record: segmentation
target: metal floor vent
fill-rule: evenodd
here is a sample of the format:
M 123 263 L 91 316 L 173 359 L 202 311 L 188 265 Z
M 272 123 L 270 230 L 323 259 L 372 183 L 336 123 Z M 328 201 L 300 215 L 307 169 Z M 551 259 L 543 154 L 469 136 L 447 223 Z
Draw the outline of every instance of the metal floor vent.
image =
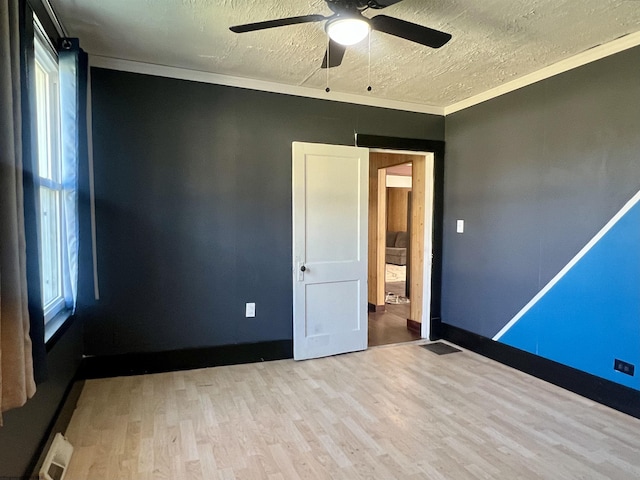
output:
M 444 343 L 438 342 L 422 345 L 423 348 L 439 355 L 443 355 L 452 353 L 461 352 L 462 350 L 456 348 Z
M 39 479 L 44 480 L 63 480 L 73 452 L 73 447 L 61 433 L 57 433 L 47 454 L 39 473 Z

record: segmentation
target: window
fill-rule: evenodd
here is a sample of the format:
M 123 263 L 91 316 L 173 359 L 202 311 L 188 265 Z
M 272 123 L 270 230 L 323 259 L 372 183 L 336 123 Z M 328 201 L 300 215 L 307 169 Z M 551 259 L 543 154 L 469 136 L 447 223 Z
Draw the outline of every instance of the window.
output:
M 57 55 L 36 21 L 35 30 L 35 82 L 36 86 L 35 99 L 36 106 L 38 174 L 37 184 L 39 188 L 40 204 L 40 264 L 45 324 L 65 308 L 64 266 L 65 246 L 63 226 L 64 222 L 61 145 L 60 139 L 59 76 Z

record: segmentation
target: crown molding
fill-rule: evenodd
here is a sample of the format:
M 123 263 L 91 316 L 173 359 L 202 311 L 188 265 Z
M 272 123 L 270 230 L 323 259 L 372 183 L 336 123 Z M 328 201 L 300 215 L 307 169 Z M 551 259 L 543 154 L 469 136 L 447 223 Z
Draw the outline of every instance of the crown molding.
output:
M 535 83 L 601 59 L 640 45 L 640 31 L 623 36 L 605 44 L 599 45 L 576 55 L 539 70 L 464 100 L 445 107 L 444 112 L 445 116 L 473 106 Z
M 323 90 L 306 87 L 291 85 L 200 71 L 134 61 L 95 55 L 89 55 L 90 66 L 115 70 L 207 83 L 303 97 L 398 110 L 444 116 L 444 108 L 442 107 L 390 100 L 354 94 L 332 91 L 327 93 Z
M 623 36 L 605 44 L 599 45 L 576 55 L 456 103 L 443 107 L 384 99 L 369 96 L 332 91 L 328 93 L 323 90 L 306 87 L 278 83 L 181 68 L 95 55 L 89 55 L 90 66 L 130 72 L 248 89 L 325 100 L 376 107 L 412 112 L 446 116 L 565 72 L 640 45 L 640 31 Z

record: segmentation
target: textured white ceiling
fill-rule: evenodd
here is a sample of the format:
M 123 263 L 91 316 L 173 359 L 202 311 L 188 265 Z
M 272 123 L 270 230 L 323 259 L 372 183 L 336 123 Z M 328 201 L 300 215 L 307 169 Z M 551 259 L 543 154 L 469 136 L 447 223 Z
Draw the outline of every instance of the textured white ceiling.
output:
M 371 34 L 371 81 L 373 91 L 369 94 L 368 41 L 349 48 L 341 66 L 329 70 L 329 85 L 333 91 L 374 96 L 378 98 L 445 107 L 617 38 L 640 30 L 640 0 L 404 0 L 383 10 L 365 12 L 368 17 L 382 13 L 451 33 L 454 38 L 441 49 L 435 50 L 378 32 Z M 306 87 L 324 90 L 327 84 L 327 70 L 319 69 L 327 42 L 322 22 L 284 27 L 257 32 L 234 34 L 227 28 L 232 25 L 314 13 L 332 14 L 323 0 L 50 0 L 70 36 L 79 36 L 83 48 L 90 54 Z

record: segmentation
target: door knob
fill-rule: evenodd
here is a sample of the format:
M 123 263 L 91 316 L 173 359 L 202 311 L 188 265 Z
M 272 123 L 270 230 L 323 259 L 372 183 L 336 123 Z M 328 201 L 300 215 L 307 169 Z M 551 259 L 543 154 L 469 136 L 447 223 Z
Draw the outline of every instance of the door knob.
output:
M 300 271 L 304 272 L 306 271 L 306 267 L 307 266 L 303 265 L 300 267 Z

